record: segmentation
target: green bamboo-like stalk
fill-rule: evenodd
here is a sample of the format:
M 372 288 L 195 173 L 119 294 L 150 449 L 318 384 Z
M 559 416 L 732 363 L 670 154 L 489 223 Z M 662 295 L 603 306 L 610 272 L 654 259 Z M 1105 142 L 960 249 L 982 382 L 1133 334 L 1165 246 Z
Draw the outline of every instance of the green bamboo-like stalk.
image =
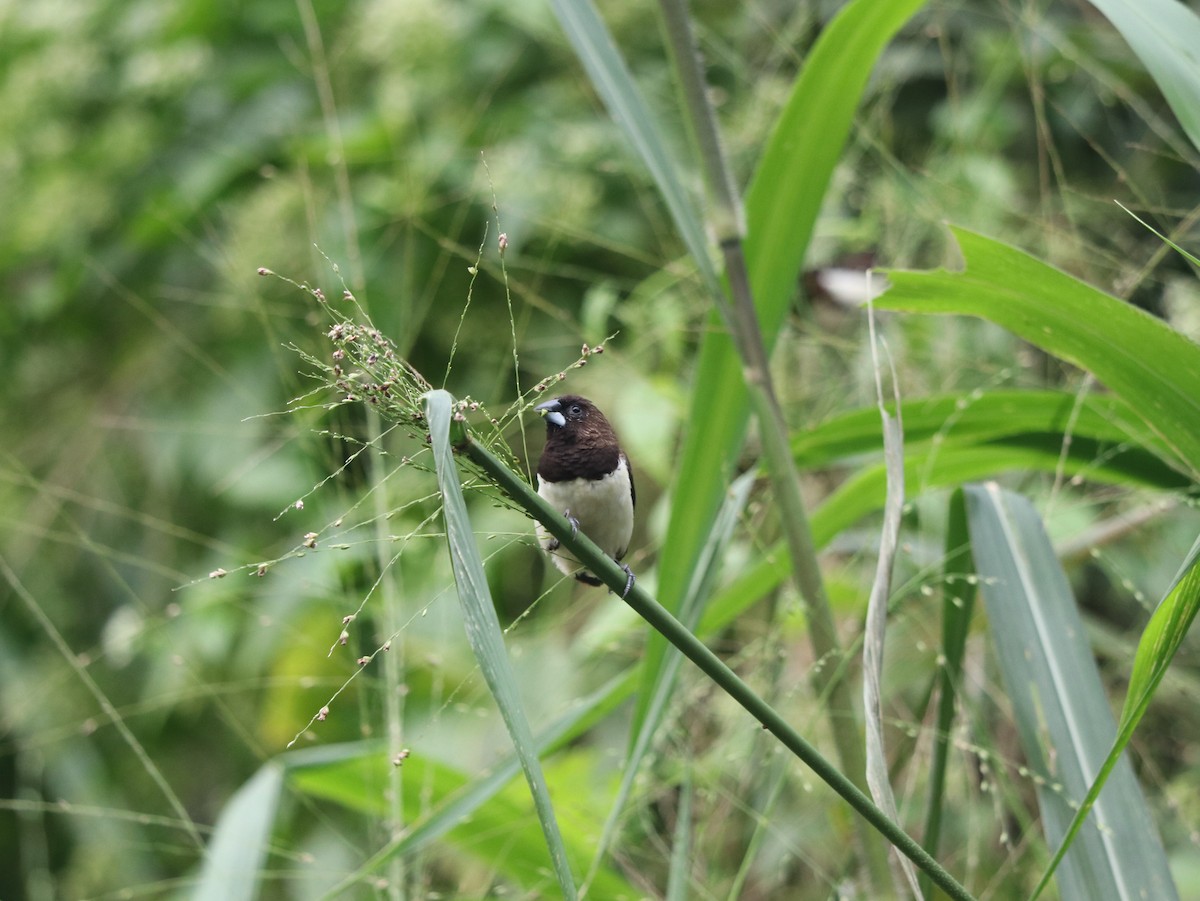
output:
M 761 698 L 715 654 L 636 582 L 624 601 L 768 730 L 859 813 L 868 824 L 931 877 L 932 881 L 957 901 L 969 901 L 971 894 L 855 784 L 794 729 L 775 709 Z M 614 592 L 624 591 L 627 573 L 582 533 L 573 534 L 569 522 L 533 490 L 527 482 L 468 434 L 464 423 L 452 423 L 451 440 L 456 449 L 490 477 L 517 504 L 538 521 Z

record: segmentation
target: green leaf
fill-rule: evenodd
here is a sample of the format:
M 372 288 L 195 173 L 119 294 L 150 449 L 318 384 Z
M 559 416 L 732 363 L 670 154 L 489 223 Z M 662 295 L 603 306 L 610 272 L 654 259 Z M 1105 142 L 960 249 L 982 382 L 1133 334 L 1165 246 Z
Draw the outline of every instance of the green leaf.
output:
M 938 705 L 927 807 L 924 846 L 931 855 L 937 856 L 940 836 L 946 771 L 951 740 L 957 693 L 961 680 L 966 643 L 974 610 L 976 587 L 972 576 L 968 525 L 963 490 L 953 491 L 950 501 L 945 547 L 945 560 L 943 572 L 942 650 L 937 671 Z M 929 889 L 928 878 L 922 875 L 922 888 L 927 893 Z
M 1012 706 L 1024 755 L 1033 776 L 1047 841 L 1053 846 L 1059 845 L 1116 737 L 1116 728 L 1073 596 L 1036 511 L 1028 501 L 993 484 L 965 488 L 972 548 L 997 658 Z M 1092 901 L 1177 898 L 1164 851 L 1127 757 L 1117 760 L 1094 808 L 1095 818 L 1082 825 L 1057 874 L 1063 898 Z
M 887 754 L 884 744 L 883 693 L 882 689 L 884 654 L 888 606 L 905 500 L 904 453 L 901 421 L 884 409 L 878 359 L 876 359 L 876 379 L 885 455 L 886 494 L 875 576 L 870 593 L 863 631 L 862 677 L 865 732 L 865 774 L 872 798 L 893 820 L 900 821 L 888 770 Z M 910 861 L 898 856 L 897 863 L 915 895 L 919 895 L 917 872 Z M 875 341 L 873 318 L 871 340 Z
M 888 273 L 892 288 L 876 302 L 880 307 L 923 313 L 953 313 L 978 316 L 994 322 L 1047 351 L 1092 373 L 1131 407 L 1170 450 L 1168 462 L 1195 479 L 1200 473 L 1200 347 L 1157 319 L 1011 247 L 957 227 L 953 232 L 967 261 L 964 272 Z
M 1200 608 L 1200 538 L 1192 548 L 1169 592 L 1156 609 L 1139 642 L 1126 699 L 1121 715 L 1120 730 L 1123 734 L 1140 720 L 1175 654 L 1178 650 Z
M 679 169 L 660 130 L 660 117 L 655 116 L 647 106 L 613 40 L 591 0 L 551 0 L 551 6 L 594 86 L 614 120 L 641 159 L 654 180 L 685 245 L 707 283 L 715 288 L 718 279 L 711 263 L 703 222 L 678 177 Z
M 1192 548 L 1166 597 L 1159 604 L 1138 645 L 1129 686 L 1113 746 L 1068 829 L 1063 847 L 1068 845 L 1085 820 L 1111 773 L 1124 751 L 1200 608 L 1200 538 Z M 1063 853 L 1061 847 L 1044 874 L 1038 889 L 1042 889 L 1060 861 Z
M 880 53 L 896 32 L 923 4 L 925 0 L 857 0 L 846 5 L 822 31 L 789 95 L 758 166 L 746 198 L 747 232 L 745 247 L 753 293 L 766 346 L 771 349 L 791 303 L 817 215 L 870 74 Z M 716 313 L 712 313 L 700 351 L 688 420 L 693 426 L 685 430 L 660 565 L 660 602 L 670 611 L 680 610 L 733 472 L 749 421 L 748 401 L 738 356 Z M 645 675 L 634 726 L 644 717 L 651 687 L 657 682 L 666 644 L 653 635 L 644 656 Z
M 443 503 L 449 551 L 468 639 L 487 684 L 497 703 L 526 777 L 563 897 L 576 898 L 576 889 L 531 730 L 521 702 L 518 685 L 503 642 L 503 635 L 491 596 L 467 511 L 450 441 L 450 432 L 453 401 L 447 391 L 435 390 L 426 395 L 425 402 L 438 481 Z
M 1012 472 L 1041 472 L 1103 483 L 1181 492 L 1192 487 L 1191 480 L 1136 443 L 1135 433 L 1165 454 L 1165 446 L 1150 434 L 1125 403 L 1112 395 L 1091 395 L 1082 399 L 1065 392 L 1000 391 L 987 393 L 953 394 L 906 401 L 900 406 L 905 427 L 905 478 L 913 497 L 929 490 Z M 840 416 L 796 436 L 792 444 L 799 461 L 810 468 L 854 461 L 859 468 L 813 512 L 811 523 L 816 546 L 825 546 L 836 534 L 884 507 L 887 477 L 882 464 L 863 465 L 859 457 L 882 451 L 877 409 L 869 407 Z M 792 565 L 782 542 L 760 555 L 759 560 L 716 594 L 698 628 L 699 634 L 714 634 L 789 577 Z M 1064 450 L 1064 434 L 1072 435 Z
M 1193 11 L 1177 0 L 1091 0 L 1094 6 L 1108 18 L 1130 45 L 1154 79 L 1194 145 L 1200 149 L 1200 53 L 1200 20 Z
M 380 849 L 330 891 L 331 897 L 344 897 L 397 854 L 409 855 L 442 838 L 445 847 L 467 855 L 523 887 L 544 888 L 547 876 L 544 839 L 540 827 L 530 815 L 528 796 L 513 780 L 520 768 L 515 756 L 507 757 L 481 778 L 446 765 L 416 744 L 405 763 L 406 777 L 429 793 L 427 800 L 414 792 L 405 794 L 405 814 L 414 824 L 402 837 Z M 305 749 L 283 755 L 279 761 L 287 766 L 289 785 L 304 794 L 329 800 L 372 817 L 386 813 L 386 801 L 380 789 L 382 774 L 393 765 L 379 741 L 364 741 Z M 595 874 L 591 889 L 601 897 L 634 899 L 639 893 L 608 867 Z M 568 831 L 565 836 L 573 862 L 585 862 L 590 848 L 590 836 Z M 557 779 L 552 766 L 548 774 L 550 783 L 568 787 L 572 772 Z
M 1084 394 L 1052 390 L 997 389 L 992 391 L 956 392 L 904 400 L 901 407 L 906 447 L 913 448 L 935 443 L 980 444 L 991 442 L 1006 442 L 1027 446 L 1036 443 L 1041 436 L 1049 437 L 1052 445 L 1062 446 L 1065 434 L 1100 449 L 1106 457 L 1149 448 L 1159 457 L 1169 457 L 1169 450 L 1146 428 L 1139 416 L 1118 396 L 1096 392 Z M 881 451 L 877 409 L 865 406 L 794 434 L 792 445 L 798 465 L 809 468 L 823 466 L 860 454 Z M 895 412 L 895 404 L 887 404 L 888 412 Z
M 259 883 L 277 813 L 283 781 L 283 768 L 272 761 L 264 765 L 223 807 L 208 848 L 193 897 L 197 901 L 249 901 L 257 896 Z

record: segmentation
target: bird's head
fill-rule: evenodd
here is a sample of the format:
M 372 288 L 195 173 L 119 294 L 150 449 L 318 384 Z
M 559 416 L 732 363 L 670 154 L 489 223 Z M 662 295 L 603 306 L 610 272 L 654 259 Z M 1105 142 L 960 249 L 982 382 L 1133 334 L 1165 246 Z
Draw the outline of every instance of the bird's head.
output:
M 542 403 L 533 408 L 546 420 L 548 438 L 552 441 L 573 441 L 585 440 L 602 444 L 615 443 L 615 436 L 610 424 L 598 408 L 586 398 L 576 395 L 564 395 Z

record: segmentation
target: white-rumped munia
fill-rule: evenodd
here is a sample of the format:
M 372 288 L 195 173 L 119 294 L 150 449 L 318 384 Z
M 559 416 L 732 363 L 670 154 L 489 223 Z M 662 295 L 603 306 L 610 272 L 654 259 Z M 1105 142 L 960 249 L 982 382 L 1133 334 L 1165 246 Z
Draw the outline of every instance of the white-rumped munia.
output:
M 633 530 L 636 495 L 631 467 L 608 420 L 592 402 L 578 395 L 564 395 L 537 405 L 534 409 L 545 418 L 547 429 L 547 441 L 537 467 L 538 494 L 566 517 L 574 532 L 581 531 L 614 560 L 621 561 L 628 549 Z M 591 586 L 604 584 L 595 575 L 579 567 L 579 561 L 560 546 L 560 542 L 538 524 L 539 541 L 561 571 Z M 627 565 L 621 564 L 628 577 L 622 597 L 627 596 L 634 582 L 633 573 Z

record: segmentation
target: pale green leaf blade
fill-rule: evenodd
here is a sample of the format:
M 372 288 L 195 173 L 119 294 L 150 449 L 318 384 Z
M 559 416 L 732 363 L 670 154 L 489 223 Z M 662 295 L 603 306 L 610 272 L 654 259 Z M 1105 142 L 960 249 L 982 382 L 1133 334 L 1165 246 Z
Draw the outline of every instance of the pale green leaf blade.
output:
M 1127 41 L 1156 82 L 1193 144 L 1200 149 L 1200 20 L 1194 12 L 1178 0 L 1090 0 L 1107 17 Z
M 616 45 L 591 0 L 550 0 L 551 6 L 575 52 L 610 114 L 653 178 L 684 243 L 705 280 L 712 288 L 718 284 L 710 257 L 703 222 L 692 199 L 685 190 L 677 174 L 680 170 L 677 161 L 673 159 L 660 129 L 660 119 L 652 114 L 644 100 Z
M 250 901 L 258 896 L 259 882 L 276 818 L 283 784 L 283 768 L 274 762 L 265 764 L 225 805 L 219 817 L 200 872 L 199 881 L 192 896 L 195 901 Z
M 524 712 L 517 683 L 503 640 L 503 635 L 491 596 L 465 503 L 450 441 L 450 431 L 453 402 L 448 392 L 437 390 L 426 395 L 425 400 L 435 466 L 443 505 L 449 551 L 468 639 L 487 684 L 497 703 L 528 783 L 563 897 L 576 898 L 576 888 L 530 726 Z
M 1170 450 L 1172 464 L 1194 478 L 1200 477 L 1200 347 L 1151 315 L 1100 291 L 1016 249 L 957 227 L 954 231 L 967 263 L 963 272 L 889 272 L 892 288 L 876 302 L 883 308 L 924 313 L 955 313 L 986 318 L 1051 353 L 1092 373 L 1135 410 Z
M 965 488 L 972 547 L 996 655 L 1012 706 L 1025 759 L 1034 775 L 1043 826 L 1049 847 L 1057 848 L 1114 740 L 1117 731 L 1074 599 L 1037 512 L 1027 500 L 991 484 Z M 1070 901 L 1169 899 L 1177 897 L 1164 851 L 1127 757 L 1115 765 L 1089 819 L 1064 857 L 1057 876 L 1063 899 Z
M 894 820 L 899 822 L 900 818 L 891 784 L 884 738 L 883 695 L 882 681 L 888 604 L 904 506 L 905 492 L 902 427 L 898 419 L 884 410 L 880 392 L 880 410 L 885 450 L 886 495 L 875 577 L 870 593 L 864 629 L 862 662 L 866 776 L 872 799 Z M 916 897 L 921 897 L 916 870 L 910 861 L 897 854 L 897 863 Z

